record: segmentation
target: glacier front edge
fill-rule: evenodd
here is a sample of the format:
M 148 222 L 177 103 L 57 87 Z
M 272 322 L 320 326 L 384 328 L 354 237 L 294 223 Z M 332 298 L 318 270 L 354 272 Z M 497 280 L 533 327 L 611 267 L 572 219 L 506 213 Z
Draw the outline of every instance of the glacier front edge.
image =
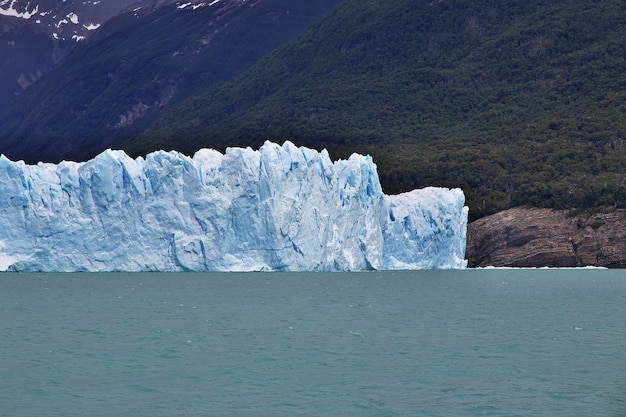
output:
M 375 165 L 370 157 L 354 154 L 349 159 L 332 162 L 326 150 L 319 152 L 286 142 L 281 146 L 267 141 L 258 151 L 247 148 L 228 148 L 224 154 L 204 148 L 190 158 L 177 152 L 156 151 L 143 158 L 132 159 L 121 151 L 107 150 L 88 162 L 29 165 L 0 156 L 0 270 L 25 271 L 346 271 L 398 269 L 441 269 L 464 268 L 468 209 L 464 205 L 464 195 L 460 189 L 428 188 L 398 195 L 385 195 L 382 191 Z

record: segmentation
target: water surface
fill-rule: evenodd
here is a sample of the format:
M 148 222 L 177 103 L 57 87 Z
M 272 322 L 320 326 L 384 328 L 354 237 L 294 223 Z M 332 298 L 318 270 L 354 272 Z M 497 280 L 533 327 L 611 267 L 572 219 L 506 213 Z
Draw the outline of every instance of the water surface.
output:
M 626 270 L 575 270 L 485 270 L 348 273 L 151 274 L 0 274 L 0 416 L 152 416 L 626 416 Z

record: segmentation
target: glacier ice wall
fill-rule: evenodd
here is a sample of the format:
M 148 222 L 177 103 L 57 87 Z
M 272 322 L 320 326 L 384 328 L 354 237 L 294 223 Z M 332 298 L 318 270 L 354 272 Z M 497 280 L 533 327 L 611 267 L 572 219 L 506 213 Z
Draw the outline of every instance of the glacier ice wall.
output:
M 374 163 L 370 157 L 354 154 L 347 160 L 332 162 L 326 152 L 297 147 L 288 141 L 282 146 L 268 142 L 258 150 L 230 148 L 224 154 L 203 148 L 191 158 L 176 152 L 159 151 L 134 160 L 123 152 L 108 150 L 86 163 L 69 162 L 29 165 L 0 157 L 0 270 L 27 271 L 250 271 L 257 270 L 322 271 L 387 269 L 464 268 L 467 210 L 461 190 L 430 188 L 392 196 L 383 195 Z

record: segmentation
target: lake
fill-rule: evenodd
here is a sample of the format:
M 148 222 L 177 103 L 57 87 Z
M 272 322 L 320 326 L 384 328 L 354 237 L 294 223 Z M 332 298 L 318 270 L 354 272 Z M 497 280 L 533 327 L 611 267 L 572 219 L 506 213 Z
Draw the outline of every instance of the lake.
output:
M 479 270 L 340 273 L 148 273 L 0 274 L 0 417 L 89 416 L 466 416 L 626 416 L 626 271 L 590 269 L 483 269 Z

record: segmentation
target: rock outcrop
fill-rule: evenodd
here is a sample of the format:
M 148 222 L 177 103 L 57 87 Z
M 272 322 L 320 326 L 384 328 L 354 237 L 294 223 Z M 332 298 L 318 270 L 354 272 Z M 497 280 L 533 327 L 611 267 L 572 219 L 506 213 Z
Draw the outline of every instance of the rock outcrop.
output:
M 466 255 L 469 267 L 483 267 L 488 266 L 507 267 L 569 267 L 596 266 L 614 268 L 626 268 L 626 210 L 617 210 L 611 213 L 601 213 L 580 217 L 569 217 L 568 212 L 549 209 L 525 208 L 514 208 L 478 220 L 468 225 Z

